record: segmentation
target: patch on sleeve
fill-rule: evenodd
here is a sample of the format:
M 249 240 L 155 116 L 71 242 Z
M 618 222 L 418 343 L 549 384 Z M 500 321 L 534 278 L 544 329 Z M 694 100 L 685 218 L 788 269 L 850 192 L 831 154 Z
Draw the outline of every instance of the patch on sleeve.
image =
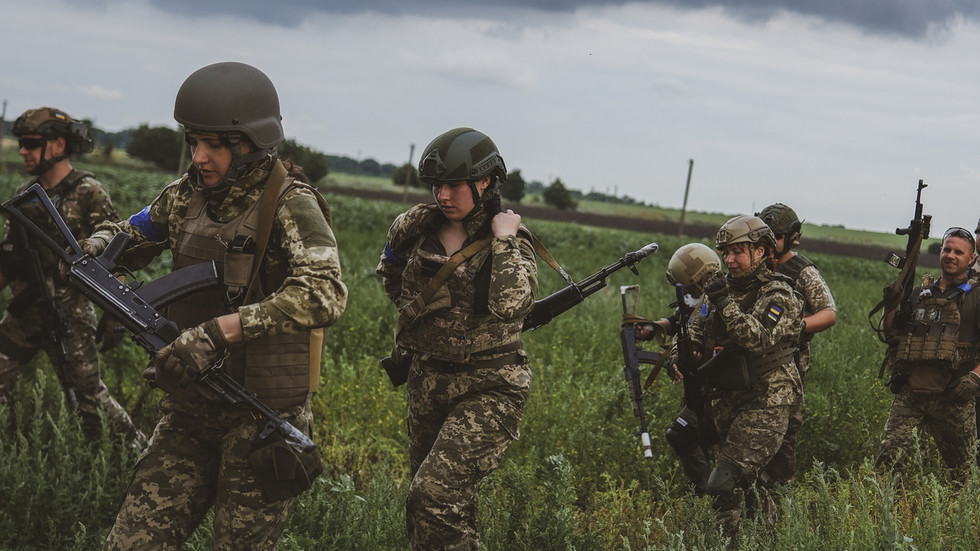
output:
M 778 322 L 782 314 L 783 310 L 778 306 L 771 304 L 766 311 L 766 315 L 768 319 L 774 323 Z

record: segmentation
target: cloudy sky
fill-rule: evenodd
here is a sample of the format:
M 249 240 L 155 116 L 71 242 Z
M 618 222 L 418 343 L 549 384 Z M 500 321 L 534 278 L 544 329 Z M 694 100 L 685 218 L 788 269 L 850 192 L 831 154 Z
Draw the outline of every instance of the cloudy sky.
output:
M 0 87 L 9 121 L 31 106 L 54 105 L 112 132 L 144 123 L 173 126 L 173 100 L 180 83 L 194 70 L 217 61 L 241 61 L 262 69 L 278 87 L 286 135 L 324 152 L 402 164 L 440 132 L 456 126 L 473 126 L 492 136 L 511 170 L 520 168 L 526 179 L 548 183 L 558 176 L 571 188 L 618 194 L 669 207 L 681 207 L 690 158 L 694 163 L 689 210 L 747 214 L 777 200 L 792 205 L 806 221 L 890 232 L 909 223 L 917 180 L 925 179 L 924 201 L 937 230 L 954 225 L 973 227 L 980 213 L 980 8 L 975 0 L 658 0 L 631 2 L 611 0 L 343 0 L 240 0 L 236 2 L 175 0 L 36 0 L 5 5 L 0 23 L 0 44 L 5 52 Z

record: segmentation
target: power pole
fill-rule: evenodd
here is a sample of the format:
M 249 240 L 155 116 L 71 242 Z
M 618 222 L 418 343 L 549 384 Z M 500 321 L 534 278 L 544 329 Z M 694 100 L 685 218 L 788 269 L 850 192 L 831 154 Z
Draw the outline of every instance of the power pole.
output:
M 6 134 L 5 120 L 5 116 L 7 104 L 7 100 L 4 99 L 2 102 L 2 112 L 0 112 L 0 173 L 6 173 L 6 163 L 2 159 L 3 140 Z
M 412 161 L 414 154 L 414 144 L 410 144 L 410 155 L 408 160 L 406 173 L 404 185 L 403 198 L 403 203 L 408 203 L 408 191 L 411 178 L 412 170 Z
M 691 181 L 691 176 L 692 176 L 694 160 L 690 158 L 689 163 L 689 168 L 685 190 L 683 203 L 678 230 L 678 236 L 682 236 L 684 227 L 686 210 L 687 206 Z

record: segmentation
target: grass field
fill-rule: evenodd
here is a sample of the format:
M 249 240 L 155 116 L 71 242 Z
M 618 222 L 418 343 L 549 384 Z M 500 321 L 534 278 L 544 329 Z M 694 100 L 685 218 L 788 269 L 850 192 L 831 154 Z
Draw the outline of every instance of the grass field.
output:
M 621 311 L 619 285 L 640 284 L 640 314 L 650 318 L 668 314 L 673 292 L 663 277 L 669 255 L 684 242 L 674 236 L 641 234 L 532 219 L 524 220 L 576 280 L 653 240 L 660 244 L 661 252 L 640 262 L 638 277 L 622 270 L 574 311 L 525 336 L 534 379 L 520 439 L 512 445 L 500 469 L 485 481 L 481 493 L 482 544 L 489 550 L 691 550 L 727 548 L 713 527 L 709 503 L 690 494 L 663 434 L 677 410 L 681 389 L 659 379 L 644 399 L 655 457 L 643 459 L 624 382 L 618 333 Z M 754 521 L 747 522 L 731 549 L 868 550 L 891 549 L 925 550 L 976 549 L 980 540 L 980 490 L 975 477 L 963 488 L 949 482 L 928 439 L 909 459 L 909 473 L 903 484 L 871 470 L 891 396 L 876 377 L 883 350 L 865 318 L 894 271 L 878 261 L 820 255 L 816 259 L 838 302 L 838 325 L 814 339 L 812 368 L 807 381 L 804 427 L 800 435 L 799 483 L 780 497 L 784 514 L 773 531 Z M 329 333 L 320 389 L 315 397 L 316 441 L 328 467 L 311 491 L 302 496 L 279 548 L 286 550 L 405 550 L 404 500 L 408 479 L 404 389 L 392 390 L 377 363 L 389 350 L 395 315 L 374 272 L 389 224 L 405 205 L 330 194 L 328 184 L 324 195 L 332 205 L 345 282 L 351 291 L 347 312 Z M 65 410 L 60 390 L 45 357 L 34 360 L 17 383 L 12 404 L 0 407 L 0 496 L 6 497 L 0 517 L 0 549 L 98 549 L 109 529 L 136 456 L 108 437 L 93 443 L 84 440 L 75 416 Z M 147 431 L 154 425 L 159 391 L 148 390 L 140 377 L 146 354 L 129 342 L 103 356 L 103 376 L 111 391 Z M 89 166 L 108 187 L 121 214 L 133 213 L 155 196 L 172 175 L 112 167 Z M 541 296 L 560 289 L 564 282 L 541 262 Z M 184 549 L 209 549 L 209 523 L 204 523 Z M 7 197 L 22 180 L 19 175 L 0 175 L 0 188 Z

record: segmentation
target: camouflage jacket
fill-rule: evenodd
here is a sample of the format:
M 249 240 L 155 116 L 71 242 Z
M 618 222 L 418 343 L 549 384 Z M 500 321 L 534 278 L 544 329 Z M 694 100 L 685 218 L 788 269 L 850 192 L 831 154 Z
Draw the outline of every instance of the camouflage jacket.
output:
M 90 236 L 97 225 L 105 221 L 116 221 L 118 216 L 112 204 L 108 193 L 100 182 L 89 172 L 72 170 L 62 181 L 46 192 L 75 238 L 80 239 Z M 44 272 L 49 280 L 53 281 L 56 296 L 63 297 L 77 292 L 59 277 L 57 278 L 59 261 L 54 252 L 33 238 L 29 238 L 30 246 L 38 252 Z M 60 232 L 38 203 L 35 205 L 27 204 L 20 207 L 23 213 L 50 236 L 60 236 Z M 17 294 L 27 286 L 27 272 L 16 270 L 10 283 L 12 291 Z M 16 191 L 19 194 L 38 181 L 38 177 L 34 177 Z M 9 219 L 6 223 L 5 243 L 11 240 Z M 59 243 L 67 248 L 68 243 Z M 18 246 L 14 242 L 14 251 Z
M 260 283 L 267 296 L 259 302 L 242 306 L 238 309 L 246 340 L 272 335 L 294 333 L 331 325 L 338 320 L 346 307 L 347 289 L 341 280 L 341 271 L 336 239 L 313 191 L 305 187 L 296 187 L 287 192 L 277 205 L 275 217 L 259 273 Z M 158 197 L 138 213 L 117 224 L 102 224 L 97 228 L 99 236 L 107 239 L 120 230 L 134 237 L 137 243 L 158 242 L 166 249 L 176 245 L 192 194 L 207 191 L 197 184 L 192 171 L 164 188 Z M 212 194 L 208 200 L 208 213 L 214 220 L 234 221 L 260 198 L 271 169 L 271 163 L 267 161 L 238 178 L 235 184 L 226 192 Z
M 523 348 L 520 335 L 524 317 L 531 311 L 537 289 L 537 275 L 534 251 L 528 236 L 523 229 L 514 237 L 494 237 L 489 245 L 458 266 L 430 301 L 426 310 L 397 336 L 397 344 L 402 348 L 448 361 L 466 362 L 471 360 L 498 357 Z M 386 245 L 377 268 L 387 296 L 400 309 L 417 296 L 449 258 L 437 236 L 438 229 L 445 218 L 435 205 L 418 205 L 396 218 L 388 233 Z M 489 216 L 480 213 L 465 223 L 467 235 L 463 248 L 479 239 L 489 228 Z
M 789 262 L 778 265 L 777 271 L 790 275 L 786 270 L 794 260 L 803 262 L 803 267 L 798 272 L 793 282 L 793 288 L 802 295 L 804 302 L 803 317 L 825 310 L 836 311 L 836 304 L 829 287 L 816 266 L 801 255 L 794 253 L 794 259 Z M 803 333 L 800 343 L 799 366 L 802 372 L 808 371 L 810 362 L 810 341 L 813 337 L 814 333 Z

